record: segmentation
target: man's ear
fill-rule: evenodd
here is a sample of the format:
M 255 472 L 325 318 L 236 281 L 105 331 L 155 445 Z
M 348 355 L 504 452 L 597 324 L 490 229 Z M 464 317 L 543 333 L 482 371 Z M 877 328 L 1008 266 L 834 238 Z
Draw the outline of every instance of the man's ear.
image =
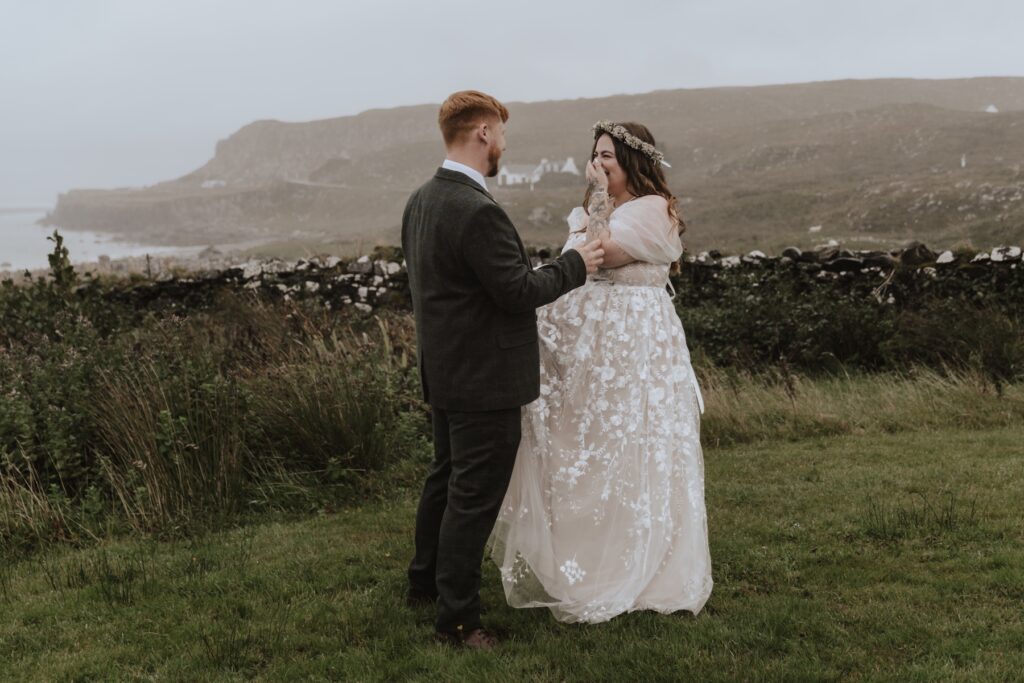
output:
M 486 144 L 488 144 L 492 133 L 491 129 L 487 121 L 483 121 L 477 128 L 477 135 L 480 140 Z

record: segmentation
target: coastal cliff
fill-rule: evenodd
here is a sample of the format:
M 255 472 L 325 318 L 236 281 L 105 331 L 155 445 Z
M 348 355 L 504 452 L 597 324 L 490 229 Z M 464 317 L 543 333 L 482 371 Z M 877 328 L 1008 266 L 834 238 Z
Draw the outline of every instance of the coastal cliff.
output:
M 1014 243 L 1024 240 L 1024 78 L 981 78 L 939 81 L 897 80 L 845 81 L 759 87 L 661 91 L 596 99 L 510 104 L 508 163 L 537 163 L 540 159 L 587 158 L 591 125 L 596 118 L 641 121 L 649 125 L 672 165 L 667 177 L 690 228 L 687 238 L 691 249 L 780 249 L 791 244 L 806 248 L 826 237 L 859 247 L 895 247 L 913 238 L 936 245 Z M 436 130 L 436 105 L 368 111 L 356 116 L 297 123 L 259 120 L 218 143 L 213 158 L 186 176 L 141 189 L 75 190 L 62 194 L 46 222 L 66 228 L 115 232 L 158 244 L 221 244 L 248 239 L 280 241 L 358 239 L 395 243 L 405 197 L 432 174 L 444 152 Z M 565 233 L 564 217 L 580 200 L 582 187 L 541 181 L 531 189 L 500 187 L 492 180 L 491 189 L 529 242 L 556 243 Z

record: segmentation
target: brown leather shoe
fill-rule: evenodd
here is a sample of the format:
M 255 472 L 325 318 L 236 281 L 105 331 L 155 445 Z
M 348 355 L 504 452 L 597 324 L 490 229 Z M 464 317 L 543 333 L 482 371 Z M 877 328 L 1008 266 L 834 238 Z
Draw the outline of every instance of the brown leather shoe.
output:
M 455 633 L 443 632 L 435 632 L 435 639 L 439 642 L 449 645 L 479 650 L 491 650 L 497 647 L 500 642 L 498 638 L 487 630 L 482 628 L 478 628 L 465 633 L 461 631 Z

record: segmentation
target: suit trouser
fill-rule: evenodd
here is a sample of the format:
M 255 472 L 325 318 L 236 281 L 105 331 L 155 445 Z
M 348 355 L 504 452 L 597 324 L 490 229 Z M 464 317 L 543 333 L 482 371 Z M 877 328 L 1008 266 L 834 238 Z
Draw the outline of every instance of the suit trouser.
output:
M 415 555 L 408 572 L 411 591 L 437 597 L 436 630 L 445 632 L 470 631 L 481 626 L 479 590 L 484 547 L 493 527 L 510 480 L 521 436 L 520 412 L 518 408 L 481 412 L 456 412 L 434 408 L 432 419 L 435 459 L 425 484 L 416 517 Z

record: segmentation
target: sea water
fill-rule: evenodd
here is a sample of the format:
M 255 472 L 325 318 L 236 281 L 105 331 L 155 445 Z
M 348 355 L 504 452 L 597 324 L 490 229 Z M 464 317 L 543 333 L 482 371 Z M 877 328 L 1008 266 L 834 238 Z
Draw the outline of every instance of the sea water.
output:
M 0 272 L 49 267 L 47 257 L 53 251 L 54 243 L 46 238 L 53 234 L 54 228 L 37 225 L 36 222 L 46 214 L 46 210 L 41 208 L 0 208 Z M 98 232 L 62 230 L 58 228 L 66 246 L 72 263 L 93 262 L 102 254 L 114 259 L 126 257 L 177 253 L 185 250 L 175 247 L 148 245 L 125 240 L 124 236 Z

